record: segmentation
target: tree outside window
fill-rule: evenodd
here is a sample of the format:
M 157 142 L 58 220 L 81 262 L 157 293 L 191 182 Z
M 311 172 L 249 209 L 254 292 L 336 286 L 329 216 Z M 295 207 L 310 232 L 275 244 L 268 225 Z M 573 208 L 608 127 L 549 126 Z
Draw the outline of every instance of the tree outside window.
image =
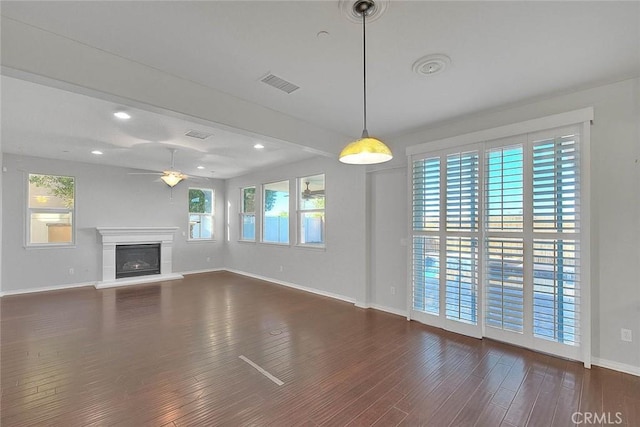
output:
M 27 245 L 68 245 L 74 243 L 74 231 L 73 222 L 75 198 L 75 177 L 37 174 L 28 174 L 28 194 Z
M 210 189 L 189 188 L 189 240 L 209 240 L 213 239 L 213 218 L 214 214 L 213 209 L 214 195 L 214 191 Z
M 240 214 L 241 218 L 240 223 L 240 240 L 245 241 L 255 241 L 255 192 L 256 188 L 254 186 L 250 187 L 241 188 L 241 210 Z

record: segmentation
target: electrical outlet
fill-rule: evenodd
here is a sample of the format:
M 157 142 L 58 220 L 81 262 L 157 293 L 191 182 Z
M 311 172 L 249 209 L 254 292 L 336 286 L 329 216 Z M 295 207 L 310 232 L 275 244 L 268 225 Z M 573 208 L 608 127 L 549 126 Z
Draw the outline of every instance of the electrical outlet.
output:
M 622 328 L 621 331 L 621 340 L 625 342 L 632 342 L 632 332 L 631 330 Z
M 279 271 L 282 272 L 283 272 L 283 267 L 281 264 L 279 267 Z
M 74 268 L 69 268 L 69 275 L 74 275 L 75 273 L 75 272 Z
M 396 290 L 395 286 L 391 286 L 390 288 L 390 292 L 393 296 L 394 295 L 396 294 Z
M 210 262 L 211 260 L 210 256 L 209 258 L 208 256 L 206 259 L 207 262 Z

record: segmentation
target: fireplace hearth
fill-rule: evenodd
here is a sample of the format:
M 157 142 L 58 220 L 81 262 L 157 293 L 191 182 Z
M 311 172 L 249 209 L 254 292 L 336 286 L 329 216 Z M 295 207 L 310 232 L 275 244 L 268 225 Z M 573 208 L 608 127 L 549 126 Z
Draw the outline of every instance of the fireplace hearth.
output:
M 160 244 L 136 244 L 134 245 L 116 245 L 116 279 L 123 278 L 149 275 L 160 274 L 160 254 L 161 248 Z

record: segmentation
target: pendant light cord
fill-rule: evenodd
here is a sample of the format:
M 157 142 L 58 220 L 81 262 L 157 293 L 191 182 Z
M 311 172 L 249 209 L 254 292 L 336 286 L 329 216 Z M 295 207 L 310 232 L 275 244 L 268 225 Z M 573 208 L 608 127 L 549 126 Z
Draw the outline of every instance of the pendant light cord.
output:
M 366 11 L 362 11 L 363 45 L 363 130 L 362 137 L 368 137 L 367 124 L 367 95 L 366 72 Z

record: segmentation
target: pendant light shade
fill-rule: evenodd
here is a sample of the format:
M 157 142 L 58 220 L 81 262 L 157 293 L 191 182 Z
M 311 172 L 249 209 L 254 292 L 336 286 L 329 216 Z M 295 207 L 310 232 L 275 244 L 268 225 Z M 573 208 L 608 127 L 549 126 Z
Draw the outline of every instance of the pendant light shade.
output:
M 362 165 L 382 163 L 391 160 L 393 157 L 392 153 L 388 146 L 378 139 L 369 136 L 367 129 L 367 111 L 366 88 L 366 17 L 370 11 L 374 6 L 374 0 L 359 0 L 354 4 L 353 8 L 356 13 L 362 16 L 363 39 L 363 130 L 361 138 L 348 144 L 340 153 L 339 159 L 342 163 L 351 164 L 358 164 Z
M 385 162 L 391 160 L 393 156 L 389 148 L 380 140 L 367 136 L 350 143 L 341 151 L 339 159 L 342 163 L 351 164 L 375 164 Z

